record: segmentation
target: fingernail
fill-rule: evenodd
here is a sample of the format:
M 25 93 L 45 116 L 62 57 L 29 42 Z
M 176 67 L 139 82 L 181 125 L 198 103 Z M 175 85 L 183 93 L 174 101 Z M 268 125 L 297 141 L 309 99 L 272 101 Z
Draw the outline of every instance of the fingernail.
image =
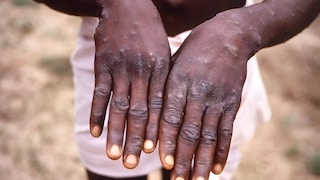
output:
M 174 159 L 172 155 L 169 155 L 165 156 L 164 160 L 167 165 L 172 166 L 174 165 Z
M 184 180 L 184 178 L 182 177 L 176 177 L 175 180 Z
M 137 157 L 136 156 L 131 154 L 132 155 L 128 155 L 125 160 L 125 166 L 130 169 L 136 167 L 137 163 Z
M 215 166 L 214 164 L 213 170 L 215 174 L 220 174 L 222 170 L 222 168 L 221 164 L 216 164 Z
M 205 180 L 204 177 L 197 177 L 196 180 Z
M 144 143 L 144 149 L 148 152 L 152 151 L 154 148 L 154 144 L 152 140 L 146 140 Z
M 92 128 L 91 132 L 92 136 L 97 137 L 99 137 L 100 136 L 101 130 L 99 126 L 98 125 L 94 125 Z
M 121 155 L 121 151 L 119 146 L 117 145 L 112 145 L 110 149 L 109 150 L 109 157 L 112 159 L 118 159 Z

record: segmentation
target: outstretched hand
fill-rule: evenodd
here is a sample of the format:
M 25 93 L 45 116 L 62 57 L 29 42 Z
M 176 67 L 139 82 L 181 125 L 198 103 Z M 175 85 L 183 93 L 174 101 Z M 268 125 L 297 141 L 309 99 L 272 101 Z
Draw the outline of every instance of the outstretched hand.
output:
M 221 173 L 225 165 L 227 158 L 232 136 L 233 127 L 233 123 L 240 105 L 242 90 L 246 77 L 246 70 L 247 61 L 252 54 L 252 49 L 250 49 L 247 28 L 231 21 L 233 16 L 228 16 L 220 15 L 195 28 L 174 56 L 174 64 L 167 81 L 163 113 L 160 125 L 160 156 L 163 166 L 167 169 L 174 169 L 171 178 L 181 177 L 187 180 L 194 158 L 193 171 L 193 178 L 202 177 L 206 179 L 208 177 L 211 170 L 217 174 Z
M 159 15 L 151 1 L 136 1 L 118 0 L 106 5 L 107 9 L 104 10 L 95 34 L 96 53 L 95 58 L 95 85 L 90 120 L 90 130 L 92 135 L 96 137 L 100 136 L 103 128 L 107 106 L 112 92 L 112 97 L 110 103 L 110 114 L 108 124 L 107 143 L 106 147 L 108 157 L 112 159 L 118 159 L 123 155 L 124 166 L 128 168 L 134 168 L 138 163 L 141 151 L 142 150 L 148 153 L 152 152 L 155 148 L 158 137 L 158 127 L 163 100 L 164 85 L 168 74 L 170 62 L 170 51 L 166 34 Z M 124 134 L 126 134 L 125 146 L 123 148 Z

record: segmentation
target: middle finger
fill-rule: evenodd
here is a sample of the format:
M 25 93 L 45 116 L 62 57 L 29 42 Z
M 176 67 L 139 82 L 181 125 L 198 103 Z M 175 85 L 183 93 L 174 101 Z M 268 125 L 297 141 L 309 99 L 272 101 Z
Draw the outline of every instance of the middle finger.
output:
M 203 122 L 201 130 L 201 137 L 198 145 L 194 163 L 193 175 L 193 179 L 208 179 L 211 170 L 215 152 L 215 149 L 217 141 L 217 130 L 221 113 L 217 110 L 211 107 L 208 107 L 203 118 Z
M 185 110 L 185 114 L 183 120 L 183 124 L 180 130 L 177 143 L 177 147 L 175 161 L 175 165 L 173 171 L 172 177 L 179 177 L 184 179 L 188 179 L 190 170 L 192 165 L 192 160 L 194 156 L 200 137 L 200 132 L 202 121 L 201 123 L 204 110 L 204 104 L 199 100 L 193 99 L 189 99 L 186 106 Z
M 132 81 L 131 89 L 130 106 L 128 114 L 126 141 L 124 151 L 124 163 L 125 167 L 130 168 L 135 168 L 138 163 L 143 144 L 144 140 L 146 126 L 148 118 L 148 108 L 147 103 L 148 87 L 149 77 L 145 77 L 143 78 L 139 78 Z

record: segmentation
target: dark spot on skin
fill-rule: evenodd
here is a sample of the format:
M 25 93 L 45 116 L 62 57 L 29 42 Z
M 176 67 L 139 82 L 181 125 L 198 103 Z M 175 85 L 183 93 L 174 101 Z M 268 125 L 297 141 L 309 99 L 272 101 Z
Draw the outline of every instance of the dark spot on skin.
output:
M 127 112 L 129 108 L 129 102 L 127 98 L 119 97 L 114 97 L 112 100 L 111 106 L 112 108 L 121 112 Z
M 203 129 L 205 130 L 202 130 L 201 142 L 205 144 L 212 144 L 217 142 L 217 135 L 216 131 L 207 129 Z
M 173 106 L 172 108 L 170 108 L 165 112 L 163 120 L 165 122 L 169 125 L 175 127 L 180 127 L 180 126 L 182 122 L 181 118 L 181 114 L 177 113 L 178 111 L 176 108 L 175 110 Z
M 146 106 L 142 105 L 132 105 L 134 106 L 130 106 L 129 115 L 133 120 L 143 121 L 145 122 L 147 121 L 148 113 L 148 108 Z

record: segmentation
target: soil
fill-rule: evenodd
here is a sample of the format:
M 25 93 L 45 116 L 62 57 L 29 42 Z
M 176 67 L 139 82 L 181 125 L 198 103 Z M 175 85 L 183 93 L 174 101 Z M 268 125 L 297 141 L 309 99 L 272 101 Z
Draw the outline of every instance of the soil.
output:
M 69 63 L 69 57 L 75 47 L 77 34 L 80 23 L 80 18 L 58 13 L 42 5 L 38 5 L 28 0 L 0 1 L 0 76 L 0 179 L 20 180 L 85 179 L 85 173 L 78 156 L 73 134 L 73 90 L 71 69 Z M 234 180 L 268 180 L 272 179 L 287 180 L 315 180 L 320 178 L 311 171 L 308 162 L 320 153 L 320 140 L 319 136 L 320 124 L 320 95 L 319 91 L 320 87 L 320 18 L 317 18 L 311 26 L 295 37 L 283 44 L 263 50 L 258 53 L 260 67 L 273 113 L 272 119 L 258 128 L 253 139 L 246 145 L 242 147 L 242 160 Z

